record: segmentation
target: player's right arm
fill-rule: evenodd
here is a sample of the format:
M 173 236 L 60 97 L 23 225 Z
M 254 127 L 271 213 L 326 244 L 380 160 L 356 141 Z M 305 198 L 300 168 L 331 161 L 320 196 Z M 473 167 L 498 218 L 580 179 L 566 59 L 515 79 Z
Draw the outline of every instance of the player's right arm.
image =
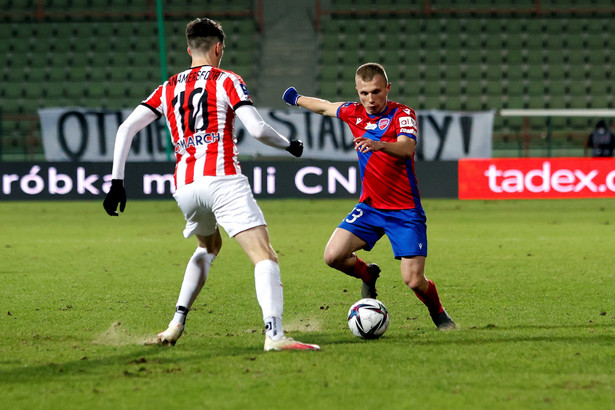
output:
M 159 118 L 159 116 L 151 109 L 143 105 L 139 105 L 135 109 L 119 127 L 116 136 L 114 151 L 112 177 L 114 179 L 124 179 L 124 175 L 125 165 L 133 139 L 137 133 Z
M 293 87 L 289 87 L 284 93 L 282 98 L 287 104 L 295 106 L 300 106 L 318 114 L 334 117 L 337 117 L 337 112 L 340 106 L 344 104 L 343 102 L 332 102 L 322 99 L 298 94 L 297 90 Z
M 112 174 L 112 182 L 111 187 L 105 198 L 103 205 L 106 212 L 111 216 L 118 216 L 117 207 L 120 206 L 120 212 L 124 211 L 126 204 L 126 194 L 123 182 L 126 162 L 132 142 L 136 134 L 159 117 L 153 110 L 141 105 L 133 111 L 119 127 L 116 136 L 114 151 L 114 156 Z

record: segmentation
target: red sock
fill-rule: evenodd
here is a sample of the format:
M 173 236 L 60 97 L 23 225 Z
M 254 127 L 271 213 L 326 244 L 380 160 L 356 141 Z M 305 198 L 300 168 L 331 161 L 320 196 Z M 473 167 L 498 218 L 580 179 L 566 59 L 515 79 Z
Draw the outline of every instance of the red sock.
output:
M 365 281 L 370 279 L 367 264 L 357 256 L 355 265 L 350 269 L 344 272 L 348 275 L 353 277 L 363 279 L 361 280 Z
M 429 286 L 426 292 L 422 294 L 415 291 L 416 296 L 427 306 L 429 312 L 432 317 L 436 316 L 444 311 L 444 309 L 440 301 L 436 286 L 433 281 L 429 280 Z

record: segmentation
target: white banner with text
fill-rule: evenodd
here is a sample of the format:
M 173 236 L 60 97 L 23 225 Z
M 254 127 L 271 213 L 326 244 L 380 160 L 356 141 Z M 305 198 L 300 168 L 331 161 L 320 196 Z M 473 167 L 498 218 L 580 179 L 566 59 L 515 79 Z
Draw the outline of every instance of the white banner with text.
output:
M 48 161 L 91 162 L 112 162 L 115 136 L 119 126 L 132 110 L 110 110 L 79 108 L 47 108 L 39 110 L 45 156 Z M 417 112 L 419 140 L 415 159 L 428 161 L 443 160 L 456 160 L 466 158 L 491 158 L 494 112 L 459 112 L 429 110 Z M 352 135 L 346 124 L 336 118 L 322 116 L 302 109 L 288 110 L 258 109 L 263 119 L 282 134 L 292 139 L 301 139 L 304 143 L 304 157 L 309 159 L 356 160 Z M 164 161 L 173 160 L 171 150 L 167 152 L 167 132 L 164 120 L 160 119 L 138 133 L 133 142 L 128 161 Z M 248 134 L 240 121 L 235 122 L 235 133 L 240 155 L 256 157 L 277 157 L 289 155 L 285 152 L 262 144 Z

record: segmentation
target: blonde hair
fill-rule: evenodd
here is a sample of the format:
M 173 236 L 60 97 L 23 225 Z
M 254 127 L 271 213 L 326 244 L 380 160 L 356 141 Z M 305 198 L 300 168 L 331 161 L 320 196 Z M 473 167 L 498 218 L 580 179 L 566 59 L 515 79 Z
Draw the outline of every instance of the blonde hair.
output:
M 370 81 L 378 75 L 382 76 L 386 84 L 389 84 L 388 78 L 386 72 L 384 68 L 381 64 L 370 62 L 371 63 L 366 63 L 360 66 L 356 71 L 356 77 L 358 77 L 364 81 Z

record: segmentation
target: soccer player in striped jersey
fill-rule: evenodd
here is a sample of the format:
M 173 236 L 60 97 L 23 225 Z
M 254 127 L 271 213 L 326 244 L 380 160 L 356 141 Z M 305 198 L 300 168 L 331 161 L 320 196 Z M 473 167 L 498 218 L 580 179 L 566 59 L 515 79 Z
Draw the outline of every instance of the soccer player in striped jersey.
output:
M 401 274 L 405 283 L 427 307 L 434 324 L 441 330 L 455 329 L 456 325 L 442 306 L 435 284 L 426 278 L 424 272 L 427 253 L 426 216 L 422 206 L 414 168 L 414 154 L 418 136 L 415 110 L 387 99 L 391 86 L 383 67 L 376 63 L 367 63 L 356 69 L 355 82 L 360 102 L 331 102 L 317 98 L 300 95 L 294 87 L 287 88 L 282 97 L 287 104 L 303 107 L 318 114 L 340 118 L 351 128 L 358 157 L 362 186 L 359 202 L 332 234 L 324 253 L 325 262 L 330 266 L 362 281 L 362 298 L 377 298 L 376 282 L 381 270 L 376 264 L 367 264 L 354 253 L 360 249 L 369 251 L 384 234 L 388 236 L 393 249 L 395 258 L 401 261 Z
M 133 138 L 140 130 L 164 115 L 171 135 L 176 157 L 174 196 L 186 220 L 184 237 L 196 236 L 198 246 L 187 264 L 174 315 L 167 329 L 159 334 L 153 343 L 174 345 L 183 332 L 187 314 L 206 281 L 212 264 L 221 249 L 222 242 L 219 225 L 238 242 L 253 263 L 257 299 L 262 311 L 266 331 L 264 350 L 320 350 L 319 346 L 300 342 L 284 336 L 282 325 L 283 293 L 277 256 L 271 245 L 264 217 L 253 196 L 247 179 L 241 172 L 233 129 L 235 115 L 240 119 L 250 134 L 263 143 L 286 151 L 297 157 L 302 156 L 303 144 L 298 140 L 289 140 L 265 123 L 254 107 L 245 84 L 239 75 L 219 68 L 223 53 L 225 35 L 220 24 L 207 18 L 198 18 L 186 26 L 187 51 L 191 58 L 191 68 L 169 78 L 138 106 L 120 126 L 116 136 L 111 186 L 103 205 L 108 214 L 116 217 L 118 204 L 122 213 L 126 204 L 126 192 L 123 184 L 125 164 Z

